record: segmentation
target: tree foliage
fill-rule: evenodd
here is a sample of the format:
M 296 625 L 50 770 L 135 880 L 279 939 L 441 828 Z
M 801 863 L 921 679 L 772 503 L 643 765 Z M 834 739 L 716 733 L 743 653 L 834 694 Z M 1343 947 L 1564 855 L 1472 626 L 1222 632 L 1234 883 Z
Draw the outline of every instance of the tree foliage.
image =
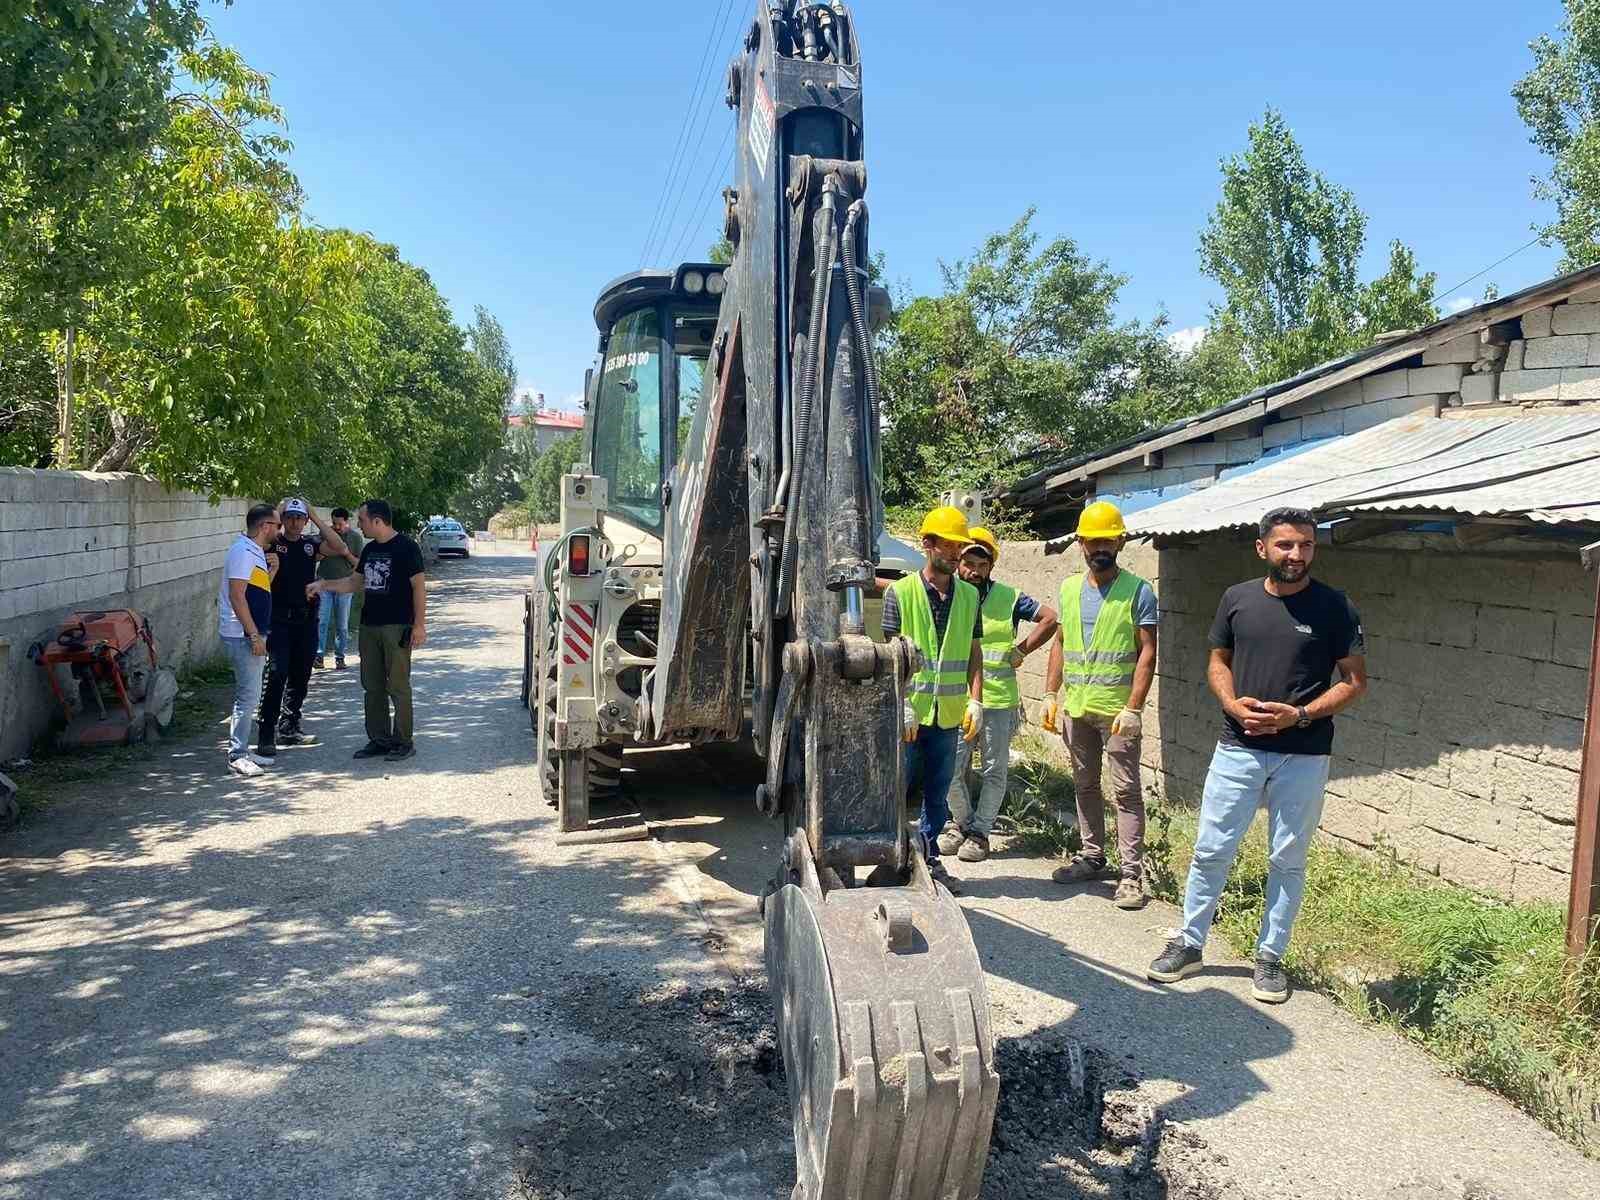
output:
M 1535 195 L 1556 205 L 1556 220 L 1541 231 L 1563 245 L 1562 270 L 1574 270 L 1600 261 L 1600 0 L 1564 0 L 1565 12 L 1558 39 L 1545 35 L 1531 43 L 1535 66 L 1512 88 L 1519 114 L 1528 126 L 1532 143 L 1551 160 L 1549 174 L 1535 181 Z
M 473 471 L 451 504 L 452 513 L 475 529 L 487 528 L 489 518 L 523 496 L 518 477 L 517 448 L 508 422 L 502 418 L 499 436 L 480 466 Z M 516 369 L 508 338 L 499 321 L 482 306 L 478 306 L 468 335 L 471 352 L 498 386 L 503 417 L 510 417 L 515 398 Z
M 1200 237 L 1200 266 L 1223 288 L 1223 302 L 1213 307 L 1210 335 L 1201 360 L 1208 368 L 1196 381 L 1210 403 L 1230 399 L 1243 390 L 1284 379 L 1370 342 L 1380 331 L 1424 325 L 1438 318 L 1431 297 L 1437 277 L 1418 274 L 1414 253 L 1399 242 L 1392 242 L 1387 272 L 1369 284 L 1360 282 L 1359 265 L 1365 246 L 1367 219 L 1350 192 L 1311 168 L 1281 113 L 1269 109 L 1261 121 L 1249 127 L 1246 150 L 1222 161 L 1222 196 Z M 1219 372 L 1227 357 L 1236 353 L 1239 361 Z
M 560 519 L 561 476 L 569 472 L 583 457 L 583 439 L 581 434 L 575 433 L 557 438 L 538 458 L 533 471 L 523 482 L 525 495 L 520 507 L 532 524 L 548 524 Z
M 1146 323 L 1118 320 L 1114 307 L 1125 278 L 1084 254 L 1070 238 L 1058 237 L 1041 246 L 1031 209 L 1007 230 L 987 238 L 972 257 L 942 266 L 944 289 L 940 295 L 916 297 L 903 304 L 882 337 L 879 371 L 883 401 L 884 498 L 887 505 L 923 505 L 947 487 L 979 487 L 1004 480 L 1008 461 L 1029 450 L 1065 454 L 1123 437 L 1185 405 L 1187 398 L 1177 393 L 1176 356 L 1165 340 L 1165 317 Z

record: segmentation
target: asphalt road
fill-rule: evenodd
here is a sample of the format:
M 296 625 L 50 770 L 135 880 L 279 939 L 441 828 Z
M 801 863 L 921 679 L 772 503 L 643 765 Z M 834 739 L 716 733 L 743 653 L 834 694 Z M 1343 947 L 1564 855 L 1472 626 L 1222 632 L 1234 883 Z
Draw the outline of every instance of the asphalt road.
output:
M 431 591 L 430 645 L 416 656 L 418 757 L 396 768 L 350 761 L 363 739 L 356 672 L 317 674 L 306 714 L 322 743 L 284 752 L 268 780 L 247 784 L 223 771 L 220 742 L 171 747 L 146 774 L 82 788 L 0 842 L 0 1198 L 356 1198 L 782 1198 L 793 1181 L 787 1107 L 762 987 L 755 897 L 772 868 L 775 828 L 752 812 L 750 763 L 726 751 L 629 753 L 626 773 L 657 834 L 651 842 L 563 847 L 538 793 L 518 687 L 521 596 L 533 559 L 511 552 L 438 566 Z M 985 964 L 996 1033 L 1025 1056 L 1056 1038 L 1089 1047 L 1109 1114 L 1160 1110 L 1167 1175 L 1158 1180 L 1056 1132 L 1048 1069 L 1021 1120 L 1044 1138 L 1018 1142 L 1031 1178 L 1061 1182 L 1026 1195 L 1344 1197 L 1384 1200 L 1527 1200 L 1600 1195 L 1600 1168 L 1493 1096 L 1450 1079 L 1396 1038 L 1359 1028 L 1314 994 L 1270 1010 L 1248 999 L 1248 969 L 1227 961 L 1171 990 L 1147 985 L 1141 972 L 1174 915 L 1116 911 L 1103 887 L 1066 891 L 1048 881 L 1049 864 L 1002 853 L 983 866 L 961 866 L 965 907 Z

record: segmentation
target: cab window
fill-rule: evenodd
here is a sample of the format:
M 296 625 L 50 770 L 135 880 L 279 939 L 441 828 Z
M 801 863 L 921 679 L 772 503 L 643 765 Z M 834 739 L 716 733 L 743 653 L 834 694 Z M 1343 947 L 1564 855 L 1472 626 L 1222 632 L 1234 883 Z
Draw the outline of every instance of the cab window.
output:
M 676 365 L 676 385 L 677 405 L 675 461 L 681 461 L 695 415 L 702 399 L 709 352 L 717 321 L 716 312 L 675 315 L 674 342 Z
M 595 432 L 594 471 L 609 481 L 609 508 L 642 527 L 657 530 L 661 525 L 661 426 L 660 369 L 661 341 L 658 311 L 647 307 L 620 318 L 612 327 L 598 391 Z

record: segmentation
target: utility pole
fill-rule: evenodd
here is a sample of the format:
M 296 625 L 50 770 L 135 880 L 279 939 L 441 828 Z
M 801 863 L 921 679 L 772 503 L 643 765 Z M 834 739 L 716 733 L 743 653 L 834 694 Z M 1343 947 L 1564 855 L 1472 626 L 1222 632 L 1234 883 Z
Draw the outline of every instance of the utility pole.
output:
M 1596 923 L 1600 918 L 1600 736 L 1595 729 L 1600 716 L 1600 577 L 1597 577 L 1596 610 L 1596 632 L 1592 639 L 1588 697 L 1578 793 L 1571 888 L 1568 910 L 1566 943 L 1569 954 L 1576 958 L 1583 955 L 1596 935 Z M 1598 544 L 1584 549 L 1586 564 L 1595 560 L 1591 552 L 1600 548 Z
M 63 383 L 60 409 L 58 465 L 61 469 L 73 469 L 74 386 L 75 364 L 75 326 L 68 325 L 65 334 L 65 363 L 63 373 Z

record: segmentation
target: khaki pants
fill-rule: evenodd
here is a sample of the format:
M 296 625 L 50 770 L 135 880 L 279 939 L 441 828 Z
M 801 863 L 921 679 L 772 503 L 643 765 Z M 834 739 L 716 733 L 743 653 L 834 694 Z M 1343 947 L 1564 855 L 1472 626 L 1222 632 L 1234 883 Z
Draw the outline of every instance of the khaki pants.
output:
M 1111 716 L 1087 713 L 1075 719 L 1067 715 L 1063 736 L 1071 759 L 1083 856 L 1105 859 L 1105 807 L 1102 786 L 1102 755 L 1109 764 L 1113 796 L 1116 808 L 1121 877 L 1137 880 L 1142 876 L 1142 856 L 1146 817 L 1140 778 L 1140 739 L 1110 735 Z
M 390 746 L 411 744 L 413 738 L 413 710 L 410 674 L 411 654 L 408 625 L 363 625 L 359 632 L 360 676 L 365 695 L 365 726 L 369 741 Z M 392 721 L 390 713 L 391 701 L 393 706 Z

